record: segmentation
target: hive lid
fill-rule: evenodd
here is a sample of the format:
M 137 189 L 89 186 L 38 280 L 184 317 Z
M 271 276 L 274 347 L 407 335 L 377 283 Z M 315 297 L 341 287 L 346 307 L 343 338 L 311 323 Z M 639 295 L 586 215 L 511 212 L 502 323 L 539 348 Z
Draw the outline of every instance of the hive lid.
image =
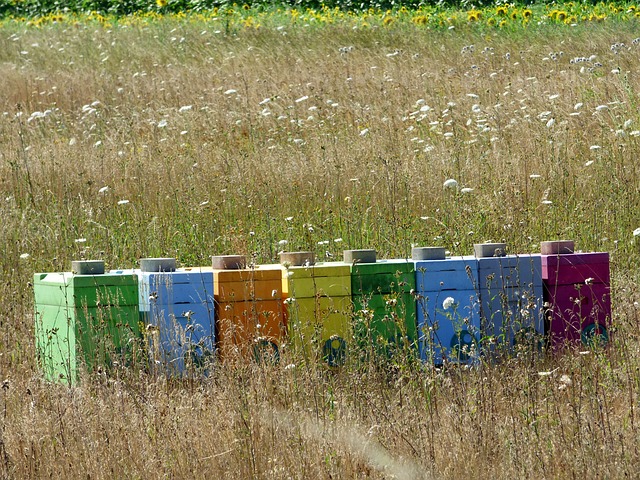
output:
M 446 258 L 446 249 L 443 247 L 412 247 L 412 260 L 441 260 Z
M 506 243 L 483 243 L 481 244 L 474 244 L 474 250 L 476 258 L 501 257 L 506 256 Z
M 100 260 L 83 260 L 79 261 L 72 261 L 71 264 L 72 264 L 71 269 L 74 274 L 85 275 L 100 275 L 105 273 L 105 266 L 104 261 Z
M 139 260 L 140 266 L 140 270 L 143 272 L 174 272 L 176 269 L 176 258 L 143 258 Z
M 344 262 L 349 264 L 358 263 L 375 263 L 377 259 L 377 255 L 376 250 L 370 249 L 360 249 L 356 250 L 343 250 L 343 258 Z
M 307 251 L 301 251 L 297 252 L 282 252 L 280 255 L 280 264 L 287 264 L 293 266 L 309 266 L 315 264 L 315 256 L 313 252 Z
M 246 268 L 246 257 L 243 255 L 222 255 L 220 256 L 212 256 L 212 266 L 214 269 L 227 270 L 236 270 Z
M 574 247 L 575 245 L 573 240 L 559 240 L 557 241 L 544 241 L 540 243 L 541 249 L 541 255 L 547 255 L 570 254 L 574 253 Z

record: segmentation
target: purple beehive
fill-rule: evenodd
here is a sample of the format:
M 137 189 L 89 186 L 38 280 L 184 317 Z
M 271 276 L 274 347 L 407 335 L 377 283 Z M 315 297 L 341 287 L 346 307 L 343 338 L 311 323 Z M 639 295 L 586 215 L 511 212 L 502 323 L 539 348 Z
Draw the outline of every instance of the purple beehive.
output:
M 609 340 L 611 325 L 610 268 L 609 253 L 573 253 L 573 242 L 542 242 L 542 271 L 545 301 L 548 307 L 546 311 L 546 328 L 549 338 L 550 345 L 554 350 L 564 346 L 581 344 L 590 345 L 594 343 L 606 344 Z

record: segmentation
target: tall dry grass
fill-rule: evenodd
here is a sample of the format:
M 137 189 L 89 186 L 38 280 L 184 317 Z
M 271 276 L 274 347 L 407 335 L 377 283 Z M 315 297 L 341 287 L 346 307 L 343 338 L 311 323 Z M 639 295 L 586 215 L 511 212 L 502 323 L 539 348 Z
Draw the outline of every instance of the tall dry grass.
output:
M 637 260 L 632 231 L 638 226 L 638 61 L 633 24 L 535 30 L 494 35 L 470 32 L 427 32 L 404 27 L 363 31 L 286 27 L 282 30 L 217 33 L 214 25 L 184 21 L 134 26 L 56 25 L 35 29 L 7 25 L 0 33 L 0 226 L 2 286 L 0 292 L 0 380 L 6 379 L 1 394 L 0 467 L 7 478 L 56 476 L 98 478 L 196 477 L 201 478 L 442 478 L 479 477 L 607 478 L 639 476 L 637 393 L 639 382 Z M 287 354 L 279 366 L 220 367 L 207 379 L 177 381 L 125 370 L 89 377 L 72 389 L 42 382 L 34 362 L 31 276 L 36 271 L 67 271 L 70 259 L 103 257 L 110 268 L 132 266 L 141 256 L 175 256 L 185 265 L 205 265 L 212 254 L 247 253 L 260 262 L 272 262 L 280 249 L 313 249 L 320 257 L 339 256 L 344 248 L 376 248 L 381 256 L 407 256 L 411 245 L 444 245 L 454 254 L 470 254 L 473 242 L 506 240 L 515 252 L 537 251 L 540 240 L 574 238 L 579 248 L 612 252 L 616 334 L 610 350 L 555 358 L 516 357 L 495 366 L 439 372 L 411 364 L 390 370 L 348 368 L 332 373 Z M 458 189 L 442 188 L 450 177 L 458 181 Z

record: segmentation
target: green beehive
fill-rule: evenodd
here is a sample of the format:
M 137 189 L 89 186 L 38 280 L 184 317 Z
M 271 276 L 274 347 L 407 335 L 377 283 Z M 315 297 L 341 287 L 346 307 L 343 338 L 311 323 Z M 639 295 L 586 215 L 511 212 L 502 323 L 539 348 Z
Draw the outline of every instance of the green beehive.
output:
M 104 263 L 100 261 L 83 262 L 73 262 L 72 272 L 49 273 L 35 273 L 34 278 L 36 348 L 39 363 L 46 379 L 72 384 L 77 380 L 78 368 L 84 364 L 89 371 L 102 366 L 107 366 L 115 361 L 127 361 L 139 336 L 138 278 L 133 274 L 104 273 Z
M 417 340 L 416 313 L 416 306 L 413 292 L 415 288 L 415 269 L 414 262 L 400 259 L 390 260 L 376 260 L 374 251 L 353 251 L 345 251 L 344 261 L 351 264 L 351 279 L 355 321 L 354 331 L 361 346 L 388 353 L 398 349 L 407 347 L 414 348 Z

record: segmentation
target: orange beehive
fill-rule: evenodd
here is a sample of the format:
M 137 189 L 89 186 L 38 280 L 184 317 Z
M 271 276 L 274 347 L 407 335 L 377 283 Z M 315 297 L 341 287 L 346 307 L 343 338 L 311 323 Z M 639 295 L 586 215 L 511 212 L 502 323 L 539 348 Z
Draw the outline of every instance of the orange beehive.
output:
M 282 268 L 278 266 L 257 266 L 247 267 L 243 256 L 222 256 L 213 258 L 214 288 L 217 348 L 218 356 L 222 361 L 254 359 L 259 362 L 267 358 L 275 361 L 279 360 L 280 351 L 286 332 L 286 318 L 284 314 L 282 287 Z

